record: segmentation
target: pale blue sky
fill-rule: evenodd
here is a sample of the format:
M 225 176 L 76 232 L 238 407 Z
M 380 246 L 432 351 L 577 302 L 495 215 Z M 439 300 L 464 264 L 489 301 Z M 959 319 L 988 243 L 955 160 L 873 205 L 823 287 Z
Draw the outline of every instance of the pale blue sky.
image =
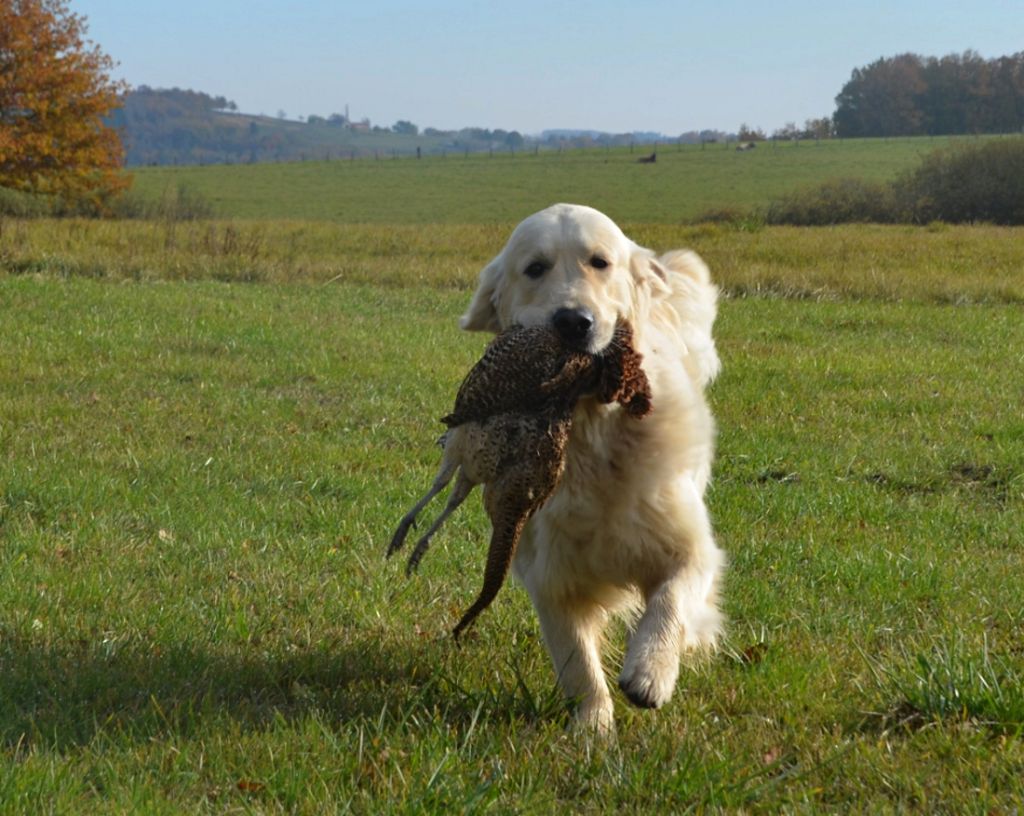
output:
M 195 89 L 232 98 L 243 112 L 297 115 L 342 113 L 347 103 L 353 118 L 369 117 L 375 124 L 390 125 L 400 118 L 443 129 L 476 126 L 534 133 L 546 128 L 589 128 L 616 132 L 648 130 L 672 134 L 705 128 L 735 130 L 743 121 L 770 131 L 786 123 L 833 113 L 834 99 L 854 68 L 907 50 L 932 56 L 973 49 L 988 58 L 1024 50 L 1024 0 L 912 0 L 908 2 L 776 0 L 714 2 L 510 0 L 502 3 L 390 0 L 331 2 L 325 0 L 70 0 L 71 9 L 89 18 L 90 38 L 120 63 L 116 75 L 134 84 Z

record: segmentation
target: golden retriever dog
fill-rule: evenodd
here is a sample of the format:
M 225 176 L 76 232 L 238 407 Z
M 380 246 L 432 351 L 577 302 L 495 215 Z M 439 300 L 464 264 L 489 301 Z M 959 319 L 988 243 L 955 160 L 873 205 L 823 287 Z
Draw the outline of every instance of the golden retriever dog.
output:
M 711 470 L 715 428 L 703 391 L 720 367 L 711 331 L 717 308 L 717 291 L 702 260 L 692 251 L 675 251 L 659 256 L 631 241 L 610 218 L 589 207 L 558 203 L 527 218 L 517 227 L 500 253 L 484 268 L 461 325 L 465 330 L 497 332 L 511 325 L 551 324 L 570 344 L 597 353 L 611 341 L 617 319 L 629 320 L 652 390 L 652 413 L 640 421 L 626 416 L 620 406 L 582 399 L 575 412 L 564 475 L 556 491 L 526 525 L 512 568 L 530 595 L 561 689 L 576 705 L 576 722 L 602 732 L 614 731 L 613 704 L 601 664 L 602 633 L 611 614 L 625 614 L 632 624 L 618 685 L 632 704 L 650 709 L 665 705 L 674 691 L 683 651 L 713 647 L 721 629 L 716 592 L 725 560 L 714 540 L 704 497 Z

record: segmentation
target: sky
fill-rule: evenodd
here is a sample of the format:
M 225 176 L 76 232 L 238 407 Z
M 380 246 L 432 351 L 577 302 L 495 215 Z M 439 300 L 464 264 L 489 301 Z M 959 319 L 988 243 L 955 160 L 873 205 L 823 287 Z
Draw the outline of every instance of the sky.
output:
M 734 131 L 743 123 L 769 131 L 791 122 L 832 115 L 835 97 L 854 70 L 881 57 L 908 52 L 936 56 L 973 49 L 987 59 L 1024 50 L 1024 0 L 915 0 L 883 2 L 772 0 L 715 2 L 508 0 L 501 2 L 378 0 L 172 0 L 69 0 L 69 9 L 88 18 L 88 37 L 118 63 L 113 75 L 134 85 L 187 88 L 229 98 L 244 112 L 289 117 L 342 113 L 388 127 L 400 119 L 443 130 L 465 127 L 501 128 L 531 134 L 556 127 L 614 132 L 652 131 L 672 135 L 703 129 Z

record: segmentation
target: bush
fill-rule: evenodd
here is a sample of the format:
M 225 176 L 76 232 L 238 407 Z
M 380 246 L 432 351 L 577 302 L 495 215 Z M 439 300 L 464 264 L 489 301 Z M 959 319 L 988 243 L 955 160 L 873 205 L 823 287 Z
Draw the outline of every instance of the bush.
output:
M 832 180 L 812 189 L 799 191 L 772 202 L 765 210 L 764 218 L 767 223 L 813 226 L 858 222 L 925 224 L 938 221 L 950 223 L 987 222 L 1002 225 L 1024 225 L 1024 138 L 990 139 L 980 143 L 936 151 L 925 157 L 919 167 L 890 183 L 877 183 L 856 179 Z
M 819 226 L 853 222 L 874 222 L 889 223 L 899 220 L 896 203 L 891 185 L 849 178 L 829 181 L 815 188 L 796 192 L 771 203 L 765 211 L 765 221 L 770 224 L 787 224 L 801 226 Z
M 168 187 L 159 199 L 145 198 L 131 191 L 124 193 L 112 201 L 110 207 L 111 213 L 115 218 L 178 221 L 202 220 L 211 218 L 214 214 L 213 205 L 204 197 L 183 184 L 179 184 L 175 187 Z
M 895 195 L 906 203 L 909 219 L 919 224 L 938 220 L 952 223 L 969 222 L 987 222 L 1003 225 L 1024 224 L 1024 138 L 992 140 L 948 150 L 937 151 L 927 156 L 916 170 L 900 179 L 893 186 Z
M 756 232 L 764 227 L 765 221 L 761 214 L 752 210 L 729 207 L 707 209 L 691 221 L 696 224 L 711 224 L 722 225 L 743 232 Z
M 55 217 L 110 217 L 126 219 L 180 221 L 204 220 L 214 217 L 214 208 L 208 199 L 183 184 L 167 188 L 159 199 L 154 199 L 141 196 L 134 192 L 127 191 L 113 197 L 89 200 L 37 195 L 0 187 L 0 216 L 20 218 Z
M 18 218 L 41 217 L 50 213 L 50 205 L 47 200 L 39 196 L 6 188 L 0 187 L 0 216 L 8 216 Z

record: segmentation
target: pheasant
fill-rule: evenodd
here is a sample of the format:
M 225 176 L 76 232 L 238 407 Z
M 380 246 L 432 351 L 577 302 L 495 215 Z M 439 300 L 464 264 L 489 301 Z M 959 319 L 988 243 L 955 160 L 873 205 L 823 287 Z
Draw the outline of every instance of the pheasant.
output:
M 452 412 L 441 419 L 449 427 L 439 440 L 443 449 L 442 464 L 429 491 L 400 521 L 387 552 L 388 558 L 401 548 L 420 511 L 459 473 L 444 510 L 412 549 L 406 572 L 412 574 L 429 547 L 432 536 L 478 484 L 484 484 L 484 506 L 493 526 L 481 593 L 452 631 L 456 639 L 492 602 L 504 582 L 524 525 L 554 492 L 565 468 L 565 455 L 575 406 L 581 397 L 592 395 L 602 403 L 618 402 L 629 416 L 640 419 L 650 411 L 651 387 L 641 367 L 642 356 L 633 347 L 631 326 L 620 320 L 608 348 L 596 355 L 569 348 L 555 330 L 548 327 L 514 327 L 497 336 L 460 385 Z

